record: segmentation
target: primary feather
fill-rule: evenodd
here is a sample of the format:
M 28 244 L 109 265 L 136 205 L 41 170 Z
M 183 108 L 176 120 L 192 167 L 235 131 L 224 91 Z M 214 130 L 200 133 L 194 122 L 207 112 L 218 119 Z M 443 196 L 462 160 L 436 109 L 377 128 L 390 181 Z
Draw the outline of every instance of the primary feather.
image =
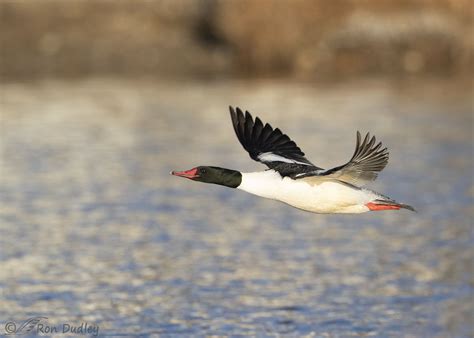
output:
M 338 179 L 345 182 L 360 186 L 376 179 L 378 175 L 378 173 L 384 169 L 388 162 L 389 154 L 386 148 L 379 149 L 383 146 L 381 142 L 376 144 L 376 139 L 373 135 L 372 139 L 368 132 L 361 144 L 361 133 L 358 131 L 355 151 L 350 161 L 345 164 L 319 173 L 319 175 Z

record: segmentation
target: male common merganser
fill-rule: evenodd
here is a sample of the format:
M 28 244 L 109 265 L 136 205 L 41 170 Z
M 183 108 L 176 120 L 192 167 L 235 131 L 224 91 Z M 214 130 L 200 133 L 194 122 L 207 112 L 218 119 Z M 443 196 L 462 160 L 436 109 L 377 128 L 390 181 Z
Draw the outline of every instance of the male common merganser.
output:
M 235 170 L 211 166 L 200 166 L 182 172 L 172 171 L 172 175 L 183 177 L 196 181 L 221 185 L 242 190 L 255 195 L 284 202 L 296 208 L 316 213 L 361 213 L 369 211 L 407 209 L 415 211 L 414 207 L 399 203 L 381 194 L 361 187 L 366 183 L 375 180 L 378 174 L 387 165 L 389 155 L 386 148 L 381 149 L 382 145 L 379 141 L 376 145 L 376 139 L 368 133 L 361 143 L 361 136 L 358 131 L 355 151 L 350 161 L 343 165 L 327 170 L 317 167 L 309 161 L 299 147 L 285 134 L 279 128 L 273 129 L 268 123 L 264 124 L 257 116 L 254 120 L 248 111 L 244 113 L 238 108 L 229 107 L 233 126 L 236 134 L 240 142 L 252 159 L 267 165 L 270 169 L 258 172 L 242 173 Z

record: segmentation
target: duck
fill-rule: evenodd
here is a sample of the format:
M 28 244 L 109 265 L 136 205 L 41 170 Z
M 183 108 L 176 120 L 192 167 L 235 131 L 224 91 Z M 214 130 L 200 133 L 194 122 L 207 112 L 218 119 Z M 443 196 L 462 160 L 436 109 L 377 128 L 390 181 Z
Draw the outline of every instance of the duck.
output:
M 253 118 L 250 112 L 229 106 L 229 110 L 234 131 L 240 143 L 252 159 L 267 166 L 266 170 L 255 172 L 246 172 L 214 166 L 198 166 L 188 170 L 171 172 L 172 175 L 189 179 L 194 181 L 215 184 L 244 191 L 257 196 L 282 202 L 302 210 L 320 214 L 355 214 L 373 211 L 396 210 L 404 209 L 415 211 L 412 206 L 398 202 L 382 194 L 366 188 L 366 184 L 375 180 L 388 163 L 389 155 L 386 147 L 382 147 L 382 143 L 368 133 L 362 138 L 361 133 L 357 130 L 355 151 L 347 163 L 330 169 L 323 169 L 310 162 L 302 151 L 292 139 L 278 128 L 274 128 L 268 123 L 264 124 L 259 117 Z

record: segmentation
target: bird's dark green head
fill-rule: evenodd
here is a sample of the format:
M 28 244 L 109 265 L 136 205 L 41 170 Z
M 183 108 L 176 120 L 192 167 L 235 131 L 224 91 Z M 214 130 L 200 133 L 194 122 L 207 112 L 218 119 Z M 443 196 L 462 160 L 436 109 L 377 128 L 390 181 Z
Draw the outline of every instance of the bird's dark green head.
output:
M 242 179 L 242 175 L 239 171 L 223 168 L 211 166 L 200 166 L 184 171 L 172 171 L 171 174 L 175 176 L 184 177 L 196 181 L 221 185 L 229 187 L 234 188 L 238 187 L 241 183 Z

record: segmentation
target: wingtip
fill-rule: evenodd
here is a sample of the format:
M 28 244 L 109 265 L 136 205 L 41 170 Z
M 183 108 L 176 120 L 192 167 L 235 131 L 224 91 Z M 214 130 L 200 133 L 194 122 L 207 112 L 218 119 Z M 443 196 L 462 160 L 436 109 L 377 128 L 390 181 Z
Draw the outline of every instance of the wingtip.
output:
M 245 113 L 245 118 L 246 120 L 250 120 L 253 121 L 253 118 L 249 111 L 246 110 Z
M 231 118 L 232 122 L 233 121 L 235 120 L 237 115 L 235 109 L 233 107 L 229 105 L 229 111 Z

